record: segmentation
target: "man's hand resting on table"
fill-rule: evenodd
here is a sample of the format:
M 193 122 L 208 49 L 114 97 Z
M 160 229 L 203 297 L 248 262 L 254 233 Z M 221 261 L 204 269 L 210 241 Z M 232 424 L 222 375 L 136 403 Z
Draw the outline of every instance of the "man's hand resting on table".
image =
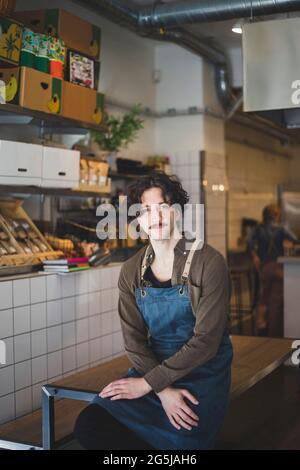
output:
M 104 398 L 108 398 L 112 400 L 123 399 L 133 399 L 141 397 L 149 393 L 152 389 L 150 385 L 142 378 L 122 378 L 114 381 L 110 383 L 103 388 L 99 394 L 100 397 Z
M 160 392 L 156 393 L 159 397 L 161 401 L 163 407 L 171 423 L 176 429 L 180 429 L 180 425 L 186 429 L 191 431 L 192 427 L 190 426 L 198 426 L 198 422 L 199 418 L 196 413 L 190 409 L 183 398 L 188 398 L 191 402 L 195 404 L 199 404 L 198 400 L 186 389 L 180 388 L 167 387 Z

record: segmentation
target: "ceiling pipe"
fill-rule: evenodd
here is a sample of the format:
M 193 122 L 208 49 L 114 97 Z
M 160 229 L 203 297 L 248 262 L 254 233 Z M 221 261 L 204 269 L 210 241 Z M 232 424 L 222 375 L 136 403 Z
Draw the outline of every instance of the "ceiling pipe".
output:
M 214 75 L 217 96 L 226 114 L 228 108 L 231 109 L 236 100 L 236 99 L 231 90 L 227 60 L 223 52 L 205 43 L 205 38 L 197 36 L 182 28 L 177 28 L 172 30 L 165 30 L 163 29 L 158 32 L 152 32 L 150 36 L 155 39 L 172 42 L 204 58 L 214 66 L 215 77 Z
M 71 0 L 74 2 L 91 7 L 100 14 L 111 19 L 117 15 L 133 25 L 142 29 L 147 28 L 173 27 L 196 23 L 222 21 L 229 19 L 248 18 L 260 16 L 300 11 L 300 0 L 194 0 L 184 0 L 165 3 L 159 0 L 148 6 L 139 7 L 131 1 L 127 0 Z
M 241 126 L 249 128 L 269 136 L 277 140 L 282 144 L 287 144 L 292 146 L 296 146 L 300 145 L 300 136 L 297 136 L 297 134 L 293 134 L 286 130 L 283 130 L 277 127 L 268 121 L 255 114 L 252 116 L 242 112 L 236 112 L 235 116 L 234 116 L 231 121 Z
M 223 52 L 205 43 L 206 38 L 199 38 L 188 31 L 179 27 L 168 30 L 164 27 L 208 21 L 219 21 L 232 18 L 241 18 L 295 11 L 300 10 L 300 0 L 213 0 L 207 0 L 195 1 L 187 0 L 169 3 L 165 4 L 159 1 L 150 6 L 141 8 L 127 0 L 71 0 L 84 7 L 96 12 L 121 26 L 123 26 L 140 35 L 160 40 L 170 41 L 199 55 L 213 64 L 215 71 L 215 83 L 217 96 L 224 110 L 224 116 L 229 120 L 242 104 L 242 95 L 235 97 L 232 91 L 227 58 Z
M 215 83 L 217 96 L 226 114 L 228 108 L 232 109 L 236 99 L 231 90 L 227 60 L 223 52 L 205 43 L 205 38 L 200 38 L 181 28 L 177 28 L 172 30 L 158 29 L 148 29 L 139 27 L 139 11 L 132 2 L 116 0 L 73 0 L 73 2 L 89 8 L 104 16 L 110 20 L 128 28 L 141 36 L 164 41 L 169 41 L 187 49 L 204 58 L 211 63 L 212 63 L 215 69 Z
M 300 0 L 215 0 L 203 0 L 199 1 L 193 0 L 182 0 L 177 2 L 167 3 L 157 2 L 150 6 L 146 6 L 140 9 L 138 17 L 140 27 L 148 27 L 152 28 L 181 26 L 183 25 L 204 22 L 212 22 L 238 18 L 249 18 L 255 16 L 259 16 L 289 12 L 294 11 L 300 11 Z
M 233 101 L 231 105 L 227 111 L 226 118 L 226 120 L 230 120 L 242 104 L 243 100 L 243 92 L 241 91 L 237 98 Z
M 209 108 L 200 108 L 196 106 L 194 106 L 184 109 L 170 108 L 163 111 L 155 111 L 148 107 L 142 108 L 141 111 L 141 115 L 147 117 L 156 118 L 175 117 L 179 116 L 204 115 L 212 117 L 219 119 L 224 120 L 224 115 L 219 113 L 215 112 Z M 105 101 L 107 105 L 128 111 L 132 109 L 133 104 L 118 101 L 114 99 L 107 97 Z
M 139 26 L 139 11 L 137 7 L 131 2 L 127 0 L 72 0 L 73 3 L 76 3 L 97 13 L 103 16 L 112 22 L 116 22 L 116 18 L 118 23 L 118 24 L 126 27 L 135 31 Z

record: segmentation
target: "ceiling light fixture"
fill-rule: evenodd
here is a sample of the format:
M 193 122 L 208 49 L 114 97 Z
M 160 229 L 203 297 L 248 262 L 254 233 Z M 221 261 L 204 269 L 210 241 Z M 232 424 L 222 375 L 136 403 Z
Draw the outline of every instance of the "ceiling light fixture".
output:
M 245 21 L 241 20 L 237 22 L 233 25 L 232 29 L 232 33 L 233 32 L 237 34 L 242 34 L 242 27 L 244 22 Z

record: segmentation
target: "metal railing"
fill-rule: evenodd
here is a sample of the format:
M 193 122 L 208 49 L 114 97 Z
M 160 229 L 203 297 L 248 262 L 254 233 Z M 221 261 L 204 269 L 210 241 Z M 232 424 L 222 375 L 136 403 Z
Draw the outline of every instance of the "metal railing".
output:
M 47 384 L 41 387 L 42 393 L 42 447 L 34 445 L 4 439 L 0 439 L 0 449 L 11 450 L 51 450 L 55 448 L 55 398 L 65 398 L 74 400 L 90 402 L 95 396 L 97 392 L 93 391 L 57 386 L 54 384 L 49 385 Z

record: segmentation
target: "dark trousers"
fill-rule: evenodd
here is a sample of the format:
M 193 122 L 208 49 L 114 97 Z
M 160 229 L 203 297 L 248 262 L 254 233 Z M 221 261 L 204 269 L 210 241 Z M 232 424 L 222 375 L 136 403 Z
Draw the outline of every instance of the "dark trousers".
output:
M 155 449 L 142 439 L 134 432 L 128 428 L 116 419 L 105 409 L 95 403 L 91 403 L 80 413 L 76 421 L 74 429 L 74 435 L 84 449 L 89 450 L 122 450 L 126 449 L 137 450 L 151 450 Z
M 284 311 L 283 302 L 283 266 L 281 263 L 273 262 L 266 262 L 261 269 L 261 278 L 262 290 L 259 304 L 264 304 L 267 308 L 266 317 L 267 315 L 267 336 L 272 337 L 283 337 L 283 309 Z

